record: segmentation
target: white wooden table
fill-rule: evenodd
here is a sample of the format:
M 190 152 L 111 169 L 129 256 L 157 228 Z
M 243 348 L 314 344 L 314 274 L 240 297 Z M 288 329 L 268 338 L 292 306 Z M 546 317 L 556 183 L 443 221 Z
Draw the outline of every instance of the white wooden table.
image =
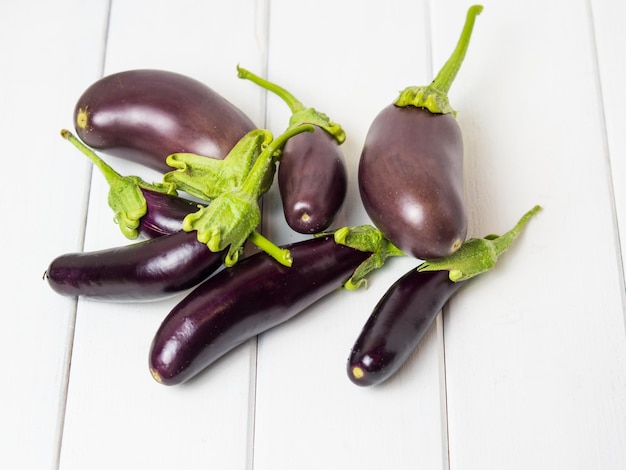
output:
M 237 63 L 275 81 L 343 125 L 349 137 L 343 147 L 349 165 L 350 191 L 338 226 L 368 223 L 356 189 L 356 168 L 364 137 L 372 118 L 406 86 L 427 84 L 455 46 L 469 1 L 274 0 L 176 1 L 155 0 L 25 1 L 0 5 L 0 130 L 3 166 L 1 208 L 4 222 L 1 279 L 3 308 L 0 347 L 0 468 L 7 469 L 348 469 L 555 470 L 626 469 L 626 352 L 623 249 L 626 243 L 626 122 L 625 3 L 615 0 L 529 0 L 485 1 L 466 59 L 450 93 L 465 140 L 465 175 L 471 237 L 506 231 L 535 203 L 545 207 L 495 268 L 458 293 L 401 373 L 380 387 L 360 389 L 347 380 L 344 364 L 351 346 L 376 301 L 413 261 L 398 258 L 370 277 L 368 290 L 335 293 L 288 323 L 244 344 L 187 385 L 167 388 L 154 382 L 147 368 L 148 346 L 159 323 L 181 296 L 154 304 L 109 304 L 59 297 L 41 279 L 47 264 L 59 254 L 127 244 L 111 218 L 104 182 L 88 161 L 59 136 L 60 128 L 71 128 L 73 106 L 81 91 L 104 74 L 142 67 L 169 69 L 199 78 L 244 110 L 258 125 L 279 133 L 289 114 L 283 102 L 235 76 Z M 280 243 L 298 239 L 283 222 L 274 188 L 266 198 L 264 231 Z M 117 160 L 118 172 L 159 179 L 138 166 Z

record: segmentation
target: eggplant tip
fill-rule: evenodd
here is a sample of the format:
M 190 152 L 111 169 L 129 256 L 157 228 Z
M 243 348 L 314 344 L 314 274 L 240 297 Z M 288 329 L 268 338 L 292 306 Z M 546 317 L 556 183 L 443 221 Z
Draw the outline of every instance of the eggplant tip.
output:
M 352 376 L 357 380 L 362 379 L 365 374 L 362 368 L 358 366 L 354 366 L 352 369 Z
M 150 372 L 155 381 L 162 384 L 163 382 L 162 378 L 157 370 L 151 367 L 150 370 Z

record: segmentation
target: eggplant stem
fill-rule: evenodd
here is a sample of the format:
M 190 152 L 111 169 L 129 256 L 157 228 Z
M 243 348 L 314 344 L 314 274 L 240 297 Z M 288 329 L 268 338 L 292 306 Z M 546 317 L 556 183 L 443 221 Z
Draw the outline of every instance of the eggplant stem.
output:
M 288 267 L 291 267 L 293 263 L 291 252 L 287 249 L 279 247 L 255 230 L 251 232 L 249 239 L 253 244 L 276 260 L 281 264 Z
M 61 136 L 72 144 L 93 162 L 102 173 L 109 185 L 113 185 L 123 178 L 122 176 L 111 167 L 88 147 L 84 144 L 68 130 L 62 128 L 61 132 Z
M 284 88 L 259 76 L 248 70 L 237 65 L 238 78 L 246 79 L 273 93 L 283 100 L 289 107 L 292 113 L 295 113 L 305 109 L 304 105 L 292 94 Z
M 452 54 L 440 70 L 432 83 L 432 86 L 444 93 L 448 92 L 458 72 L 465 57 L 468 48 L 476 17 L 483 11 L 483 5 L 474 5 L 467 11 L 466 21 L 456 46 Z

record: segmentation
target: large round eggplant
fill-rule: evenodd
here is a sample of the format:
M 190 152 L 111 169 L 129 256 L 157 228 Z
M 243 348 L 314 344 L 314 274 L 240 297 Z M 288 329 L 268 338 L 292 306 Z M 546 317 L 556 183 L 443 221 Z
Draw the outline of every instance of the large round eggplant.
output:
M 332 236 L 323 236 L 286 246 L 292 254 L 293 262 L 292 267 L 285 267 L 262 251 L 240 261 L 234 267 L 223 270 L 196 288 L 175 307 L 164 320 L 154 337 L 149 356 L 149 367 L 153 376 L 158 382 L 168 385 L 180 384 L 195 376 L 222 356 L 247 340 L 271 328 L 288 320 L 324 296 L 341 287 L 350 277 L 355 269 L 372 254 L 336 243 Z
M 59 256 L 51 262 L 44 276 L 53 290 L 62 295 L 69 296 L 82 296 L 97 300 L 116 301 L 142 301 L 163 299 L 196 286 L 216 271 L 222 265 L 225 253 L 212 251 L 198 241 L 194 232 L 180 231 L 130 245 L 91 252 L 70 253 Z
M 140 69 L 120 72 L 103 77 L 86 89 L 75 105 L 74 113 L 75 129 L 80 138 L 88 145 L 112 155 L 138 162 L 163 173 L 172 169 L 166 164 L 166 157 L 171 154 L 181 152 L 193 153 L 222 160 L 233 146 L 248 132 L 256 128 L 252 121 L 238 108 L 205 84 L 188 76 L 164 70 Z
M 454 282 L 449 279 L 448 271 L 428 271 L 422 272 L 412 269 L 394 283 L 380 300 L 365 324 L 350 353 L 347 368 L 348 376 L 353 383 L 362 386 L 369 386 L 381 383 L 393 375 L 407 360 L 420 343 L 444 305 L 457 290 L 462 286 L 464 282 Z
M 465 56 L 476 15 L 482 10 L 482 6 L 472 6 L 468 12 L 466 23 L 458 43 L 452 55 L 428 87 L 407 87 L 394 103 L 383 109 L 373 121 L 366 137 L 359 164 L 358 175 L 360 194 L 365 208 L 372 221 L 392 243 L 407 254 L 422 259 L 437 258 L 447 256 L 456 251 L 464 241 L 467 233 L 467 213 L 464 200 L 463 175 L 463 147 L 462 134 L 448 101 L 447 93 Z

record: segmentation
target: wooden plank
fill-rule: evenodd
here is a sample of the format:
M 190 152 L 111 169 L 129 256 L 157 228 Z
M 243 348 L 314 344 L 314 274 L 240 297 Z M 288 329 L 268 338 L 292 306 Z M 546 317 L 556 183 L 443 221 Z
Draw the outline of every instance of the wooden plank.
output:
M 4 251 L 0 280 L 3 296 L 3 322 L 0 355 L 3 359 L 0 408 L 0 468 L 56 468 L 64 407 L 69 355 L 76 302 L 57 296 L 41 278 L 49 262 L 62 252 L 79 250 L 82 242 L 87 192 L 89 185 L 89 167 L 59 135 L 60 129 L 70 125 L 75 91 L 99 75 L 101 68 L 107 5 L 106 1 L 81 2 L 62 0 L 57 2 L 5 2 L 0 8 L 0 66 L 2 73 L 0 92 L 0 136 L 3 146 L 4 173 L 0 206 L 4 222 L 1 238 Z
M 441 469 L 446 467 L 445 412 L 440 376 L 443 364 L 437 328 L 433 330 L 410 364 L 398 376 L 379 388 L 362 389 L 349 382 L 346 373 L 346 361 L 350 349 L 374 305 L 394 280 L 417 263 L 413 260 L 395 259 L 387 267 L 371 276 L 368 290 L 335 292 L 290 322 L 263 335 L 259 340 L 254 469 L 385 468 Z M 343 125 L 348 136 L 343 148 L 348 166 L 350 192 L 335 227 L 357 225 L 369 222 L 359 199 L 356 174 L 362 144 L 371 121 L 381 109 L 395 99 L 399 90 L 409 85 L 427 83 L 431 80 L 427 8 L 424 2 L 333 2 L 323 0 L 307 4 L 304 16 L 294 16 L 293 2 L 272 1 L 268 77 L 290 90 L 306 105 L 315 107 Z M 266 201 L 266 232 L 274 239 L 289 241 L 301 238 L 285 225 L 277 193 L 274 187 Z M 278 133 L 287 123 L 288 113 L 285 104 L 270 95 L 268 99 L 268 124 Z M 397 27 L 404 13 L 411 16 L 411 27 Z
M 468 469 L 618 468 L 626 463 L 626 401 L 626 348 L 616 232 L 613 216 L 591 26 L 587 1 L 529 2 L 500 2 L 487 5 L 479 20 L 471 53 L 454 88 L 453 97 L 467 141 L 467 193 L 472 209 L 472 234 L 481 235 L 506 231 L 522 213 L 538 202 L 545 207 L 494 271 L 472 282 L 453 301 L 444 322 L 448 400 L 450 467 Z M 444 32 L 447 25 L 460 22 L 464 2 L 452 1 L 433 5 L 434 62 L 442 63 L 452 43 Z
M 626 32 L 617 18 L 623 18 L 626 13 L 626 5 L 620 2 L 613 2 L 591 1 L 591 8 L 597 53 L 597 62 L 602 98 L 601 104 L 603 113 L 607 143 L 607 154 L 610 159 L 610 168 L 612 175 L 612 189 L 614 193 L 616 212 L 622 255 L 622 266 L 624 270 L 624 248 L 626 244 L 626 190 L 624 180 L 626 173 L 626 163 L 622 157 L 626 152 L 626 137 L 622 131 L 626 125 L 626 110 L 620 105 L 624 95 L 623 84 L 626 79 L 626 65 L 623 60 L 621 46 L 626 40 Z
M 198 379 L 181 386 L 168 388 L 157 384 L 148 373 L 147 358 L 152 337 L 161 321 L 182 295 L 161 302 L 132 305 L 118 305 L 81 301 L 79 305 L 61 465 L 63 469 L 131 468 L 205 468 L 209 465 L 222 469 L 248 468 L 251 456 L 251 412 L 253 408 L 255 341 L 238 349 Z M 189 1 L 174 2 L 163 1 L 146 3 L 142 1 L 115 2 L 112 7 L 106 59 L 105 73 L 144 67 L 168 69 L 198 78 L 232 101 L 257 121 L 262 118 L 262 93 L 245 86 L 236 78 L 236 64 L 241 61 L 260 68 L 265 58 L 263 5 L 247 1 L 221 2 L 223 3 Z M 85 245 L 87 250 L 127 243 L 111 221 L 111 213 L 106 204 L 106 189 L 100 176 L 93 175 Z M 115 160 L 115 167 L 121 174 L 138 174 L 148 180 L 158 180 L 159 176 L 127 162 Z

